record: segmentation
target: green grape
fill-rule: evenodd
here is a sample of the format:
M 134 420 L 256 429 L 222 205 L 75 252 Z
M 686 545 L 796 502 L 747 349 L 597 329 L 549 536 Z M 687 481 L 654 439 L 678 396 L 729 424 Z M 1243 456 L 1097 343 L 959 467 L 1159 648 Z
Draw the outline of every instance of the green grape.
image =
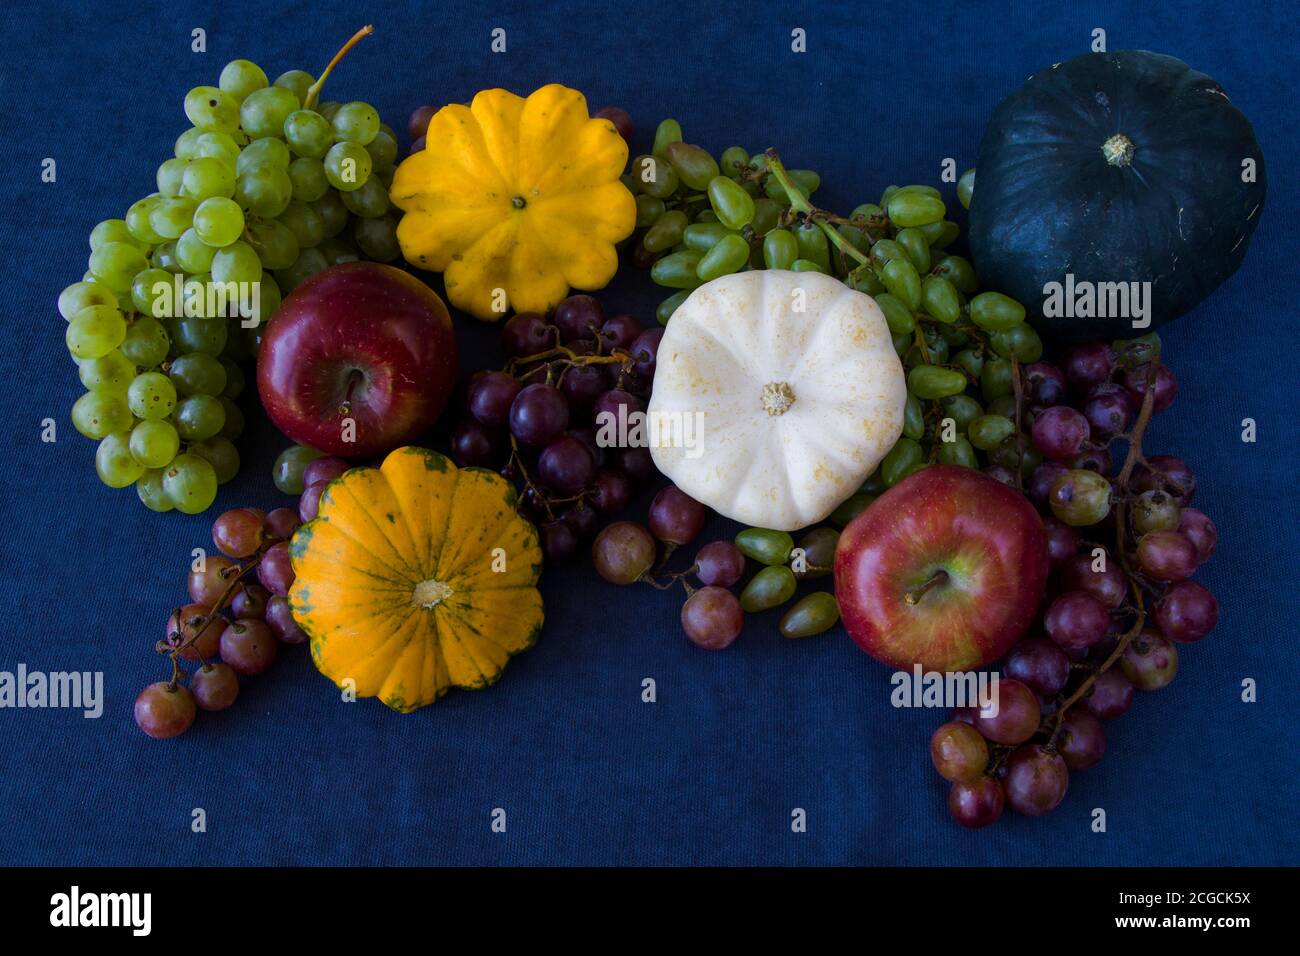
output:
M 755 214 L 754 200 L 738 183 L 724 176 L 718 175 L 708 183 L 707 192 L 711 206 L 721 223 L 733 229 L 739 230 L 752 222 Z
M 683 290 L 673 294 L 660 302 L 656 309 L 656 317 L 660 324 L 667 325 L 672 315 L 690 294 L 690 290 Z
M 993 333 L 990 338 L 991 347 L 995 353 L 1005 358 L 1014 357 L 1022 363 L 1031 363 L 1039 360 L 1043 353 L 1043 343 L 1037 332 L 1029 324 L 1022 323 L 1007 330 Z
M 395 222 L 388 216 L 371 219 L 359 219 L 354 226 L 353 233 L 357 246 L 366 257 L 374 261 L 389 262 L 397 259 L 400 254 L 400 247 L 396 234 Z
M 683 244 L 688 249 L 703 253 L 708 251 L 724 238 L 730 235 L 740 235 L 734 230 L 730 229 L 718 222 L 698 222 L 687 225 L 682 232 L 679 242 Z
M 959 201 L 964 208 L 969 209 L 974 190 L 976 169 L 972 168 L 964 172 L 959 179 L 957 185 L 957 194 Z
M 967 395 L 961 394 L 942 400 L 942 404 L 946 417 L 952 418 L 958 432 L 965 432 L 973 421 L 985 413 L 977 400 Z
M 301 202 L 313 202 L 324 196 L 329 191 L 329 183 L 322 163 L 317 159 L 301 157 L 289 164 L 288 173 L 292 188 L 292 199 Z
M 1025 318 L 1025 309 L 1019 302 L 1001 293 L 995 292 L 983 292 L 971 299 L 969 305 L 970 319 L 982 329 L 992 332 L 1002 332 L 1021 324 Z
M 130 234 L 139 242 L 147 246 L 152 246 L 162 241 L 162 237 L 158 236 L 151 227 L 149 221 L 149 215 L 154 205 L 164 198 L 159 193 L 136 201 L 128 210 L 124 217 Z
M 237 363 L 231 360 L 222 360 L 221 364 L 226 374 L 226 386 L 219 391 L 222 398 L 235 399 L 241 395 L 246 386 L 245 374 Z M 229 422 L 229 408 L 227 417 Z
M 644 194 L 636 195 L 636 228 L 648 228 L 654 225 L 666 211 L 666 207 L 664 201 L 658 198 Z
M 192 226 L 180 235 L 176 241 L 175 253 L 177 262 L 186 273 L 199 274 L 211 271 L 211 264 L 217 250 L 203 241 Z
M 696 267 L 696 274 L 703 283 L 738 271 L 748 262 L 750 251 L 748 243 L 739 235 L 732 235 L 724 238 L 700 258 Z
M 71 421 L 80 434 L 95 440 L 103 439 L 108 435 L 131 427 L 133 418 L 124 395 L 116 392 L 102 391 L 93 391 L 83 394 L 73 405 L 71 411 Z
M 292 290 L 305 281 L 326 268 L 328 264 L 323 255 L 317 248 L 303 248 L 300 253 L 298 259 L 288 269 L 277 271 L 276 280 L 279 286 Z
M 882 266 L 896 259 L 908 259 L 907 251 L 903 246 L 893 239 L 884 238 L 877 241 L 871 246 L 870 255 L 874 262 Z
M 256 90 L 246 96 L 239 108 L 240 125 L 250 138 L 277 137 L 282 135 L 286 118 L 300 106 L 300 97 L 292 90 L 277 85 Z
M 844 501 L 828 516 L 827 521 L 833 525 L 842 528 L 852 521 L 855 517 L 869 506 L 876 499 L 874 494 L 859 492 L 851 496 Z
M 100 305 L 87 307 L 78 312 L 68 323 L 65 334 L 65 342 L 71 354 L 78 359 L 93 359 L 101 357 L 118 348 L 123 342 L 126 332 L 126 323 L 121 313 L 116 307 Z
M 167 500 L 178 510 L 187 514 L 197 514 L 207 509 L 215 500 L 218 484 L 213 466 L 201 456 L 186 453 L 178 456 L 163 470 L 162 487 Z
M 795 260 L 791 267 L 791 271 L 798 272 L 816 272 L 826 274 L 828 269 L 817 262 L 802 258 Z
M 794 595 L 797 585 L 797 580 L 792 570 L 784 565 L 763 567 L 747 584 L 739 597 L 741 608 L 747 613 L 755 613 L 781 605 L 787 601 Z
M 679 210 L 674 210 L 661 216 L 642 238 L 642 245 L 648 252 L 655 253 L 665 252 L 683 241 L 685 232 L 688 227 L 688 220 L 686 214 Z
M 324 236 L 328 238 L 338 235 L 346 227 L 349 217 L 347 209 L 343 205 L 339 194 L 334 192 L 328 192 L 317 201 L 310 203 L 312 210 L 316 212 L 322 221 Z
M 907 256 L 919 273 L 929 272 L 931 260 L 929 245 L 924 234 L 919 228 L 910 227 L 898 230 L 895 236 L 895 242 L 904 249 Z
M 265 73 L 257 64 L 245 59 L 235 59 L 226 64 L 222 69 L 219 80 L 220 89 L 236 100 L 240 102 L 254 91 L 268 86 L 268 79 Z
M 876 296 L 886 294 L 885 287 L 876 274 L 869 268 L 858 268 L 852 274 L 851 279 L 845 279 L 852 288 L 869 295 Z
M 683 250 L 664 257 L 656 261 L 651 268 L 651 277 L 656 284 L 672 288 L 685 289 L 692 289 L 702 284 L 696 270 L 703 255 L 695 250 Z
M 95 462 L 97 474 L 104 484 L 113 488 L 121 488 L 133 483 L 142 475 L 144 468 L 131 454 L 129 446 L 130 432 L 123 430 L 110 433 L 101 440 L 96 451 Z
M 965 374 L 957 370 L 922 364 L 912 368 L 907 375 L 907 385 L 910 392 L 920 398 L 934 400 L 948 397 L 963 393 L 968 383 Z
M 258 166 L 270 165 L 287 170 L 292 158 L 289 149 L 282 140 L 273 136 L 253 140 L 240 152 L 235 164 L 235 175 L 239 176 Z
M 137 418 L 148 421 L 160 420 L 168 417 L 176 406 L 177 398 L 176 389 L 168 376 L 160 372 L 149 371 L 139 374 L 129 385 L 127 392 L 128 405 L 133 415 Z
M 811 196 L 820 186 L 820 176 L 813 170 L 789 169 L 785 172 L 793 184 L 805 197 Z M 790 199 L 784 186 L 773 176 L 768 176 L 763 186 L 766 196 L 784 206 L 790 206 Z
M 363 146 L 355 142 L 338 142 L 329 149 L 325 156 L 323 163 L 328 180 L 335 189 L 344 192 L 360 188 L 370 176 L 372 169 L 372 159 Z
M 961 367 L 969 377 L 976 380 L 980 378 L 984 362 L 982 354 L 977 349 L 964 349 L 956 354 L 953 358 L 954 363 Z
M 937 459 L 940 463 L 960 466 L 974 469 L 978 469 L 978 460 L 974 449 L 969 441 L 964 437 L 957 436 L 953 442 L 940 442 Z
M 1015 423 L 1010 419 L 998 414 L 986 414 L 976 419 L 968 425 L 967 432 L 971 445 L 983 451 L 989 451 L 997 447 L 1015 432 Z
M 919 444 L 914 440 L 904 437 L 899 440 L 881 462 L 881 476 L 887 487 L 892 487 L 905 478 L 925 465 L 924 453 Z
M 137 273 L 132 284 L 132 301 L 136 311 L 142 315 L 158 318 L 166 312 L 174 294 L 174 279 L 173 274 L 163 269 L 151 268 Z
M 236 180 L 233 169 L 220 159 L 208 156 L 202 156 L 189 161 L 184 173 L 183 188 L 185 195 L 197 202 L 213 197 L 232 197 L 235 193 Z
M 166 495 L 162 485 L 163 469 L 149 469 L 144 472 L 135 484 L 139 499 L 146 507 L 153 511 L 163 513 L 173 510 L 173 505 Z
M 137 247 L 143 251 L 147 248 L 130 233 L 124 220 L 120 219 L 109 219 L 99 222 L 90 233 L 89 242 L 92 251 L 109 242 L 120 242 Z
M 93 281 L 80 281 L 71 284 L 61 291 L 58 300 L 58 311 L 65 320 L 69 320 L 83 309 L 92 306 L 117 306 L 119 296 L 111 289 L 101 283 Z
M 292 232 L 303 250 L 317 245 L 325 238 L 324 225 L 319 216 L 308 204 L 291 201 L 276 220 Z
M 302 70 L 289 70 L 277 77 L 274 83 L 274 87 L 286 89 L 294 93 L 298 103 L 304 102 L 311 86 L 316 82 L 312 75 Z
M 927 313 L 940 322 L 951 324 L 956 322 L 960 317 L 961 306 L 958 292 L 948 279 L 938 276 L 926 276 L 922 283 L 921 292 L 921 306 Z
M 652 151 L 654 156 L 663 157 L 671 144 L 682 141 L 682 130 L 677 120 L 669 118 L 661 121 L 656 131 Z
M 1000 396 L 1012 394 L 1014 389 L 1012 364 L 1009 360 L 1001 358 L 994 358 L 986 361 L 981 373 L 981 391 L 985 400 L 989 401 Z
M 946 278 L 955 286 L 957 290 L 965 295 L 970 295 L 978 290 L 978 279 L 973 268 L 969 261 L 960 256 L 952 255 L 946 255 L 934 268 L 934 275 Z
M 293 186 L 287 170 L 267 164 L 250 168 L 238 177 L 235 195 L 238 204 L 258 216 L 273 218 L 281 214 L 292 198 Z
M 171 462 L 178 452 L 180 441 L 176 429 L 169 422 L 158 420 L 146 420 L 138 423 L 131 431 L 129 441 L 129 451 L 136 461 L 147 468 L 160 468 Z
M 291 445 L 279 455 L 273 465 L 272 472 L 273 484 L 283 493 L 295 496 L 301 495 L 304 490 L 303 481 L 303 471 L 310 462 L 322 457 L 322 453 L 302 445 Z
M 240 151 L 240 146 L 229 133 L 222 132 L 204 132 L 195 141 L 194 155 L 190 159 L 210 158 L 215 159 L 227 166 L 233 168 L 237 161 Z
M 163 325 L 155 317 L 143 316 L 137 318 L 128 328 L 119 349 L 128 360 L 138 367 L 149 368 L 155 367 L 165 360 L 170 347 L 170 339 Z
M 880 277 L 889 293 L 897 298 L 911 311 L 915 311 L 921 306 L 921 281 L 916 269 L 907 257 L 887 261 L 880 273 Z
M 247 337 L 252 335 L 255 329 L 266 323 L 275 313 L 282 301 L 282 297 L 279 287 L 276 282 L 268 272 L 264 271 L 258 285 L 259 294 L 257 306 L 254 315 L 244 319 L 245 323 L 252 319 L 254 324 L 250 326 L 241 325 L 241 330 Z M 247 355 L 251 356 L 254 351 L 248 351 Z
M 176 158 L 172 158 L 163 162 L 158 168 L 156 174 L 156 184 L 160 194 L 167 197 L 175 197 L 181 194 L 185 170 L 188 164 L 188 160 Z
M 720 174 L 718 164 L 707 151 L 696 145 L 681 142 L 671 144 L 664 154 L 681 180 L 694 190 L 704 191 L 712 180 Z
M 945 220 L 935 223 L 931 223 L 921 227 L 915 227 L 921 232 L 932 251 L 942 250 L 952 243 L 960 234 L 960 228 L 957 223 L 949 220 Z
M 175 141 L 174 154 L 176 158 L 187 160 L 195 157 L 196 153 L 198 138 L 205 132 L 201 129 L 196 127 L 185 130 Z
M 194 212 L 193 226 L 198 238 L 209 246 L 222 247 L 229 245 L 239 239 L 244 227 L 244 217 L 243 212 L 235 201 L 224 197 L 213 197 L 203 201 Z
M 675 194 L 681 182 L 676 171 L 663 157 L 642 155 L 636 158 L 630 167 L 640 193 L 658 199 L 666 199 Z
M 239 105 L 233 97 L 217 87 L 201 86 L 193 89 L 185 96 L 184 107 L 186 116 L 195 127 L 207 131 L 231 132 L 239 127 Z
M 755 214 L 750 224 L 756 234 L 760 236 L 765 236 L 777 226 L 782 210 L 778 204 L 768 198 L 759 198 L 754 200 Z
M 924 409 L 919 398 L 915 395 L 909 392 L 906 398 L 904 412 L 903 435 L 911 439 L 919 441 L 923 438 L 925 431 Z
M 293 153 L 299 157 L 318 158 L 323 157 L 334 141 L 334 131 L 330 122 L 314 110 L 302 109 L 293 112 L 286 118 L 283 130 L 284 137 Z
M 315 110 L 328 120 L 332 120 L 334 116 L 343 104 L 337 101 L 327 101 L 318 103 Z
M 151 267 L 172 274 L 185 272 L 176 259 L 176 240 L 169 239 L 155 247 L 149 260 Z
M 900 227 L 922 226 L 934 222 L 941 221 L 944 217 L 946 209 L 941 199 L 924 193 L 901 190 L 894 193 L 884 205 L 894 225 Z
M 882 293 L 873 297 L 882 311 L 891 334 L 897 335 L 910 334 L 915 330 L 916 321 L 912 311 L 897 297 L 888 293 Z
M 388 193 L 377 177 L 371 176 L 359 189 L 342 193 L 341 199 L 346 208 L 358 217 L 365 218 L 376 218 L 385 214 L 390 206 Z
M 870 253 L 871 241 L 868 235 L 855 226 L 842 224 L 837 227 L 837 232 L 854 248 L 863 253 Z
M 725 149 L 721 156 L 719 165 L 723 175 L 737 182 L 741 181 L 743 170 L 749 166 L 749 152 L 742 147 L 735 146 Z
M 136 273 L 148 267 L 148 260 L 145 255 L 137 246 L 123 242 L 106 242 L 91 252 L 88 263 L 90 272 L 95 275 L 96 280 L 119 294 L 130 292 L 132 281 Z
M 819 267 L 818 271 L 830 273 L 830 264 L 829 243 L 825 232 L 815 222 L 807 221 L 795 226 L 792 231 L 796 239 L 799 251 L 799 258 L 815 263 Z
M 275 270 L 287 268 L 297 259 L 300 249 L 296 235 L 286 226 L 276 220 L 268 220 L 251 223 L 246 230 L 246 243 L 255 252 L 263 268 Z
M 231 282 L 238 283 L 255 283 L 261 276 L 262 266 L 258 253 L 247 242 L 237 241 L 217 251 L 213 259 L 211 273 L 213 281 L 223 283 Z
M 228 382 L 228 373 L 223 363 L 211 354 L 196 352 L 181 355 L 171 362 L 168 371 L 168 375 L 178 394 L 185 398 L 200 395 L 218 396 L 226 389 Z
M 998 415 L 1013 420 L 1016 412 L 1016 403 L 1014 395 L 1003 395 L 993 399 L 989 402 L 986 410 L 989 415 Z
M 201 352 L 214 356 L 219 356 L 226 344 L 230 322 L 226 317 L 187 316 L 176 322 L 175 344 L 184 352 Z
M 316 247 L 324 257 L 328 265 L 331 266 L 346 262 L 358 261 L 360 257 L 356 248 L 344 237 L 337 237 L 324 240 Z M 382 220 L 359 220 L 354 225 L 353 233 L 354 237 L 360 232 L 359 227 L 364 223 L 381 222 Z
M 381 128 L 375 137 L 365 147 L 372 160 L 372 165 L 375 170 L 385 170 L 391 168 L 395 163 L 398 153 L 398 144 L 395 136 L 392 131 Z
M 187 441 L 200 441 L 217 435 L 225 423 L 225 412 L 218 398 L 201 394 L 184 398 L 176 408 L 174 420 L 176 428 L 181 437 Z
M 239 454 L 234 444 L 227 438 L 216 436 L 192 443 L 187 447 L 190 453 L 207 461 L 211 466 L 218 484 L 223 484 L 234 478 L 238 472 L 240 464 Z
M 100 391 L 123 394 L 136 374 L 136 366 L 117 349 L 97 358 L 79 361 L 79 379 L 86 389 L 93 392 Z
M 196 205 L 195 200 L 187 197 L 164 198 L 150 211 L 150 226 L 157 234 L 165 239 L 174 240 L 190 227 Z M 195 164 L 206 160 L 194 160 L 190 165 L 192 169 Z
M 225 414 L 225 421 L 219 433 L 219 437 L 233 441 L 237 439 L 243 432 L 245 425 L 245 418 L 241 409 L 229 398 L 223 395 L 219 398 Z

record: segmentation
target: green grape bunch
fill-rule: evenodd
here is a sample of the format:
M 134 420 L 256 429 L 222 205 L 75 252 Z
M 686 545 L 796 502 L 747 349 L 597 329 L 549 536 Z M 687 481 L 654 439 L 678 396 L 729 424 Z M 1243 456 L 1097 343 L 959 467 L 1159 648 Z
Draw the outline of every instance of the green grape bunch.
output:
M 216 86 L 197 86 L 184 96 L 184 114 L 192 125 L 175 140 L 174 155 L 156 168 L 156 191 L 132 204 L 121 219 L 105 219 L 91 230 L 88 272 L 58 295 L 58 310 L 67 323 L 65 340 L 86 391 L 72 406 L 72 422 L 80 433 L 99 442 L 94 461 L 101 481 L 113 488 L 134 485 L 141 501 L 153 511 L 203 512 L 240 467 L 236 441 L 245 424 L 238 402 L 248 383 L 242 366 L 257 353 L 263 329 L 290 290 L 329 266 L 362 258 L 389 263 L 400 256 L 395 230 L 400 212 L 391 206 L 388 192 L 398 155 L 397 135 L 367 102 L 317 102 L 325 79 L 351 47 L 374 30 L 368 26 L 352 37 L 317 79 L 300 69 L 283 73 L 272 83 L 259 65 L 240 58 L 223 67 Z

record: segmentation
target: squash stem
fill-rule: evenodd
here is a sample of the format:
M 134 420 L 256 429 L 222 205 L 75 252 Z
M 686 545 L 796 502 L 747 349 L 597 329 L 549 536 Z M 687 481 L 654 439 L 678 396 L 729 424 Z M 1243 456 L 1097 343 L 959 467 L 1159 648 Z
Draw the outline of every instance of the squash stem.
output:
M 302 105 L 304 109 L 313 109 L 317 103 L 322 88 L 333 69 L 354 46 L 366 37 L 374 33 L 374 25 L 366 25 L 356 32 L 333 57 L 319 77 L 309 88 L 305 99 Z

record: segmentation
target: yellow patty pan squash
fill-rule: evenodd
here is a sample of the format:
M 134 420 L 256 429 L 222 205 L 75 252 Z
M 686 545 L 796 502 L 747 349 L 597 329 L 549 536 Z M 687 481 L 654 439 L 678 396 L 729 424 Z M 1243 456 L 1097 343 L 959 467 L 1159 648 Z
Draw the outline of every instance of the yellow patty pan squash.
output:
M 495 682 L 510 657 L 534 644 L 543 622 L 542 598 L 536 587 L 542 560 L 536 528 L 514 511 L 514 488 L 498 474 L 479 468 L 459 469 L 443 455 L 421 448 L 402 447 L 389 454 L 380 467 L 353 468 L 329 484 L 321 498 L 317 517 L 298 529 L 289 546 L 296 577 L 288 597 L 293 616 L 310 638 L 313 661 L 321 672 L 341 687 L 354 686 L 357 697 L 377 696 L 390 708 L 405 713 L 438 700 L 451 686 L 475 689 Z
M 586 290 L 602 289 L 613 277 L 619 264 L 614 244 L 632 234 L 636 216 L 635 198 L 620 181 L 628 156 L 627 145 L 610 120 L 590 117 L 584 96 L 577 91 L 552 83 L 523 98 L 500 88 L 478 92 L 470 106 L 455 104 L 443 107 L 429 122 L 424 149 L 400 163 L 389 191 L 394 204 L 406 212 L 396 231 L 405 260 L 420 268 L 442 272 L 451 304 L 483 320 L 499 320 L 511 311 L 547 312 L 566 296 L 570 287 Z

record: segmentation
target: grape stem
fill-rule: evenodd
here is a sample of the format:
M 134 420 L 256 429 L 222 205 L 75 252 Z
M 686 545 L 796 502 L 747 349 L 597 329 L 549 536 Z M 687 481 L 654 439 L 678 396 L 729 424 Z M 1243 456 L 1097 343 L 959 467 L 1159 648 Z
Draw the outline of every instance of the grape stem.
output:
M 302 105 L 304 109 L 313 109 L 317 103 L 321 89 L 334 68 L 352 48 L 364 38 L 374 33 L 374 25 L 366 25 L 356 32 L 333 57 L 319 77 L 308 89 L 307 94 Z
M 1087 694 L 1099 676 L 1107 671 L 1121 658 L 1131 641 L 1142 631 L 1146 621 L 1146 611 L 1141 580 L 1131 567 L 1127 552 L 1128 484 L 1135 468 L 1142 456 L 1142 438 L 1154 412 L 1155 382 L 1160 357 L 1156 356 L 1150 360 L 1147 376 L 1147 385 L 1138 417 L 1131 433 L 1129 447 L 1124 464 L 1116 480 L 1116 485 L 1121 493 L 1116 500 L 1116 552 L 1132 593 L 1136 617 L 1131 627 L 1121 636 L 1114 649 L 1101 666 L 1081 683 L 1079 687 L 1059 704 L 1055 714 L 1054 728 L 1047 744 L 1047 749 L 1053 749 L 1061 731 L 1063 718 L 1070 707 Z
M 827 222 L 828 214 L 814 207 L 789 176 L 780 160 L 778 152 L 772 147 L 764 152 L 768 162 L 768 170 L 782 186 L 790 200 L 791 208 L 803 214 L 818 225 L 837 250 L 853 259 L 863 266 L 870 266 L 870 259 L 850 243 L 834 228 Z
M 182 651 L 193 646 L 208 627 L 232 599 L 236 589 L 246 574 L 257 567 L 266 549 L 282 539 L 275 539 L 266 543 L 253 558 L 243 565 L 234 565 L 235 571 L 218 598 L 207 612 L 192 619 L 187 625 L 191 628 L 191 635 L 184 643 L 164 642 L 165 646 L 159 648 L 160 652 L 170 654 L 173 671 L 169 686 L 174 691 L 183 675 L 178 658 Z M 180 620 L 180 610 L 178 607 L 173 613 L 183 630 L 188 623 Z M 206 665 L 206 661 L 200 655 L 198 663 L 201 667 Z M 179 637 L 183 632 L 174 632 L 168 638 Z

